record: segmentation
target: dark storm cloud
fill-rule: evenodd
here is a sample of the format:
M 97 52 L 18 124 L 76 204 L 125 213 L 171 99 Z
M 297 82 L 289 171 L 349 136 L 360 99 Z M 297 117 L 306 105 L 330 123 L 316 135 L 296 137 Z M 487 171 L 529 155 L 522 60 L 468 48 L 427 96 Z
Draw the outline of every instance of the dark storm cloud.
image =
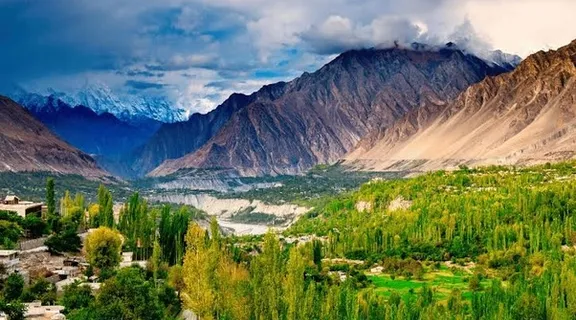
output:
M 130 87 L 134 89 L 140 90 L 155 89 L 161 89 L 165 87 L 166 85 L 164 84 L 149 82 L 133 80 L 128 80 L 125 82 L 125 86 Z

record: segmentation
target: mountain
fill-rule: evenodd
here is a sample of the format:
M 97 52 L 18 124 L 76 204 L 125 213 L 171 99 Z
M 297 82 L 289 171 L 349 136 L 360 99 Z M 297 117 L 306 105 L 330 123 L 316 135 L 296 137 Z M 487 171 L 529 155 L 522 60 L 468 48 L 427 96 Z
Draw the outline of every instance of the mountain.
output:
M 58 138 L 21 106 L 7 97 L 0 96 L 0 171 L 46 171 L 70 174 L 78 174 L 89 177 L 102 177 L 108 174 L 97 166 L 94 160 L 86 154 L 72 147 Z
M 120 120 L 110 113 L 97 114 L 92 110 L 81 105 L 73 107 L 49 95 L 44 106 L 40 107 L 28 104 L 26 108 L 32 110 L 34 116 L 64 140 L 83 151 L 90 154 L 114 157 L 121 155 L 145 143 L 160 126 L 160 122 L 137 126 Z
M 462 90 L 486 77 L 506 72 L 508 68 L 492 64 L 449 45 L 437 50 L 425 50 L 420 44 L 408 48 L 368 49 L 345 52 L 313 74 L 306 73 L 294 80 L 283 85 L 281 94 L 275 100 L 257 100 L 236 111 L 219 131 L 199 149 L 179 159 L 166 161 L 149 174 L 153 176 L 167 175 L 185 168 L 234 168 L 244 175 L 279 174 L 292 174 L 301 172 L 319 163 L 327 163 L 335 161 L 351 150 L 365 135 L 378 128 L 390 125 L 410 111 L 427 104 L 442 105 L 459 94 Z
M 537 163 L 574 158 L 576 154 L 576 40 L 569 45 L 554 51 L 536 53 L 528 57 L 512 72 L 494 77 L 489 77 L 462 92 L 454 101 L 445 106 L 427 105 L 407 115 L 403 119 L 360 142 L 357 149 L 346 156 L 345 165 L 356 169 L 373 170 L 430 170 L 460 165 L 498 164 L 519 165 Z
M 133 155 L 133 161 L 132 168 L 136 171 L 143 175 L 155 168 L 165 160 L 178 158 L 198 149 L 217 133 L 228 121 L 234 113 L 243 108 L 256 101 L 272 101 L 283 94 L 286 83 L 281 82 L 279 83 L 265 86 L 258 91 L 250 95 L 239 94 L 237 93 L 233 94 L 217 108 L 206 114 L 193 114 L 187 121 L 181 122 L 163 124 L 145 146 L 144 146 Z
M 176 108 L 163 97 L 139 95 L 116 95 L 109 87 L 102 83 L 94 83 L 92 84 L 87 84 L 80 89 L 75 91 L 65 93 L 48 88 L 46 93 L 31 92 L 17 86 L 9 95 L 12 99 L 25 106 L 31 105 L 44 106 L 48 97 L 61 101 L 70 106 L 76 106 L 81 105 L 89 108 L 98 114 L 109 113 L 114 115 L 121 120 L 133 123 L 145 122 L 151 119 L 160 122 L 172 122 L 186 120 L 186 111 Z

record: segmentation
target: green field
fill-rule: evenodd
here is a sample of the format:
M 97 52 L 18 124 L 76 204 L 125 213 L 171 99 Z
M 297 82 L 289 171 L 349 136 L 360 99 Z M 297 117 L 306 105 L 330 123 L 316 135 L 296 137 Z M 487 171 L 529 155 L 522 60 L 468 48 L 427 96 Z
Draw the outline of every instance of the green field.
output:
M 393 280 L 390 274 L 374 275 L 368 275 L 368 277 L 376 288 L 377 293 L 388 298 L 394 292 L 398 293 L 401 297 L 406 297 L 413 294 L 418 294 L 424 285 L 428 286 L 434 293 L 434 298 L 440 301 L 448 299 L 452 291 L 456 289 L 460 291 L 465 299 L 469 299 L 472 293 L 469 289 L 469 285 L 468 281 L 471 275 L 467 274 L 461 275 L 456 275 L 449 271 L 445 270 L 440 270 L 426 273 L 422 280 L 409 279 L 397 276 Z M 490 284 L 490 280 L 485 279 L 480 282 L 482 288 L 487 288 Z

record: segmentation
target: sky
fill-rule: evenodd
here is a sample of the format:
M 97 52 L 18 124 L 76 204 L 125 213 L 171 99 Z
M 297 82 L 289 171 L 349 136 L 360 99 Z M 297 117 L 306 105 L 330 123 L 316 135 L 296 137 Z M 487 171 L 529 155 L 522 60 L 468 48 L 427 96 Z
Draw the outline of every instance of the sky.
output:
M 432 44 L 455 42 L 471 51 L 480 52 L 497 49 L 524 57 L 539 50 L 554 49 L 576 39 L 576 0 L 97 0 L 0 0 L 0 93 L 17 84 L 34 91 L 50 88 L 62 91 L 74 91 L 88 84 L 103 84 L 124 95 L 165 96 L 176 106 L 192 112 L 208 112 L 234 92 L 252 93 L 264 84 L 293 79 L 306 71 L 314 71 L 343 51 L 351 49 L 417 41 Z

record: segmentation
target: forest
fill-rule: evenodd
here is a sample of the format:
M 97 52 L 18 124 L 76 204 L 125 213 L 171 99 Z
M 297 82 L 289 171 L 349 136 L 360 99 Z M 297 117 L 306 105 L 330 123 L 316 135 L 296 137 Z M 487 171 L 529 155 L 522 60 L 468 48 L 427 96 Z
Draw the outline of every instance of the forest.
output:
M 576 225 L 574 220 L 576 187 L 574 162 L 525 168 L 493 167 L 474 169 L 464 167 L 452 172 L 442 171 L 429 173 L 410 179 L 373 181 L 364 185 L 357 191 L 335 197 L 302 218 L 282 235 L 268 234 L 262 239 L 246 239 L 222 238 L 213 231 L 210 238 L 195 225 L 188 230 L 187 240 L 188 246 L 183 265 L 184 305 L 198 313 L 202 319 L 574 319 L 576 315 Z M 303 239 L 302 235 L 313 235 L 298 243 L 290 239 Z
M 223 233 L 216 220 L 192 208 L 149 204 L 137 193 L 130 196 L 115 219 L 112 211 L 113 193 L 101 185 L 93 203 L 87 205 L 80 194 L 74 198 L 67 192 L 60 201 L 60 208 L 51 209 L 59 218 L 49 219 L 44 232 L 63 238 L 73 230 L 84 227 L 98 230 L 83 245 L 92 273 L 99 276 L 111 290 L 92 292 L 79 284 L 67 288 L 62 296 L 51 299 L 65 304 L 69 319 L 112 319 L 111 314 L 121 314 L 123 319 L 175 319 L 182 310 L 190 310 L 201 319 L 359 319 L 575 319 L 576 315 L 576 170 L 574 161 L 529 167 L 509 167 L 497 166 L 432 172 L 405 179 L 373 179 L 358 189 L 317 199 L 315 208 L 281 233 L 270 232 L 263 236 L 236 236 Z M 120 251 L 133 251 L 138 260 L 148 260 L 146 267 L 118 268 Z M 23 300 L 26 296 L 14 294 L 10 285 L 3 284 L 2 302 Z M 54 247 L 55 253 L 81 249 Z M 130 289 L 131 285 L 139 288 L 137 297 Z M 153 306 L 150 312 L 143 311 L 146 304 Z M 16 224 L 26 226 L 23 221 L 11 221 Z

